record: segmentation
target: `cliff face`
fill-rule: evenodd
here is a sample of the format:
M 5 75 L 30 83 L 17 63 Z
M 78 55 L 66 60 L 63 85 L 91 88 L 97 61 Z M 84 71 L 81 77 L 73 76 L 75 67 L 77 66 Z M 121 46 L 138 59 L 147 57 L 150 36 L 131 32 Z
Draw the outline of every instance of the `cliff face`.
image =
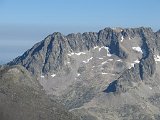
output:
M 158 115 L 160 112 L 160 108 L 154 100 L 159 98 L 160 76 L 159 78 L 160 66 L 160 31 L 153 32 L 151 28 L 145 28 L 142 27 L 138 28 L 114 28 L 116 29 L 106 28 L 97 32 L 89 32 L 73 34 L 73 33 L 65 36 L 58 32 L 53 33 L 40 42 L 36 44 L 30 49 L 22 55 L 12 61 L 7 65 L 22 65 L 36 78 L 43 87 L 46 93 L 52 95 L 60 102 L 64 104 L 66 108 L 80 116 L 85 120 L 95 119 L 96 120 L 107 119 L 111 120 L 132 119 L 142 118 L 143 119 L 156 119 L 160 118 Z

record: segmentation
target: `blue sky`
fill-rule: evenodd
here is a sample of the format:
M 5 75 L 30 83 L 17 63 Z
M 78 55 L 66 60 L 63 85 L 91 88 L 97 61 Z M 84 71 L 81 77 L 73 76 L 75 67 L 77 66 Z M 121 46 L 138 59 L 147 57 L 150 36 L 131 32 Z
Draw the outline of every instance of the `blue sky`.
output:
M 40 41 L 48 35 L 56 31 L 62 32 L 63 34 L 67 34 L 71 32 L 97 31 L 106 27 L 138 27 L 142 26 L 151 27 L 156 31 L 156 30 L 160 29 L 160 0 L 0 0 L 0 53 L 1 57 L 0 58 L 0 62 L 5 61 L 9 61 L 21 54 L 32 46 L 37 42 Z

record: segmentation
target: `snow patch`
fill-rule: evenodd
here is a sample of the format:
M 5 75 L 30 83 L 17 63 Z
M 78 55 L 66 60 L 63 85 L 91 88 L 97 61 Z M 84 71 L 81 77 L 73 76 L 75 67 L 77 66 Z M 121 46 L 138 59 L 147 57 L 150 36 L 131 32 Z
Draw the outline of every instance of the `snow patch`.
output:
M 113 61 L 113 59 L 108 59 L 108 61 Z
M 132 49 L 138 52 L 139 52 L 143 53 L 141 48 L 139 47 L 132 47 Z
M 70 56 L 74 55 L 74 53 L 70 53 L 70 54 L 67 55 Z
M 76 55 L 87 54 L 84 52 L 80 52 L 79 53 L 75 53 Z
M 56 75 L 57 74 L 52 74 L 51 77 L 55 77 Z
M 100 58 L 98 59 L 102 59 L 104 58 Z
M 92 49 L 97 49 L 99 47 L 97 46 L 96 46 Z
M 44 78 L 44 76 L 42 75 L 39 77 Z
M 100 47 L 99 50 L 100 52 L 102 48 L 107 50 L 107 56 L 110 57 L 112 56 L 109 51 L 109 48 L 104 46 L 102 47 Z
M 101 51 L 102 47 L 101 48 L 100 46 L 99 51 Z
M 70 64 L 70 62 L 66 62 L 69 64 Z
M 124 38 L 125 37 L 121 36 L 121 42 L 123 42 Z
M 135 66 L 133 65 L 136 63 L 131 63 L 128 68 L 130 69 Z
M 100 48 L 101 51 L 102 48 L 107 50 L 108 52 L 109 50 L 109 48 L 104 46 Z
M 87 63 L 87 61 L 83 61 L 81 62 Z
M 154 59 L 156 63 L 159 62 L 160 62 L 160 56 L 156 55 L 154 55 Z
M 101 63 L 103 65 L 109 62 L 106 61 Z
M 134 67 L 134 64 L 136 63 L 131 63 L 131 67 Z
M 88 59 L 86 60 L 88 61 L 83 61 L 81 62 L 87 63 L 94 58 L 92 57 Z
M 109 73 L 103 73 L 102 71 L 102 75 L 105 75 Z
M 129 65 L 129 69 L 131 69 L 131 68 L 135 66 L 133 65 L 140 62 L 138 59 L 136 60 L 132 63 Z
M 135 63 L 139 63 L 140 61 L 138 59 L 133 62 Z
M 149 89 L 152 90 L 152 87 L 149 86 Z
M 80 76 L 79 72 L 78 74 L 77 72 L 77 76 Z
M 107 56 L 110 57 L 112 56 L 109 51 L 109 48 L 107 47 L 104 48 L 107 50 Z
M 130 36 L 129 39 L 130 40 L 131 40 Z
M 76 53 L 72 52 L 73 53 L 68 54 L 68 56 L 77 55 L 78 55 L 78 56 L 83 54 L 83 55 L 87 53 L 83 52 L 80 52 Z
M 120 59 L 116 61 L 122 62 L 122 60 Z

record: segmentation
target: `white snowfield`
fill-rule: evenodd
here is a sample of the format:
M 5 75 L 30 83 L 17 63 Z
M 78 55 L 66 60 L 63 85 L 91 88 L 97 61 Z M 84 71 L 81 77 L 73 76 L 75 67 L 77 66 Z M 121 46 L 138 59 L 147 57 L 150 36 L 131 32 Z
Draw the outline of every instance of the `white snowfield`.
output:
M 132 47 L 132 49 L 138 52 L 143 53 L 142 49 L 140 48 L 142 47 Z

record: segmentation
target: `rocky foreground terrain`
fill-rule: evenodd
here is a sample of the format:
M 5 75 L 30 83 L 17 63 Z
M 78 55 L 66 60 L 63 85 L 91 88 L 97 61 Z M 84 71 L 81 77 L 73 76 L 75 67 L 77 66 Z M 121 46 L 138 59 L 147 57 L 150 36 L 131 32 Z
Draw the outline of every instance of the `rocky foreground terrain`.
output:
M 97 32 L 89 32 L 65 35 L 58 32 L 56 32 L 48 36 L 42 41 L 36 44 L 22 55 L 7 64 L 4 68 L 1 66 L 0 83 L 1 81 L 0 96 L 0 105 L 1 109 L 0 114 L 4 119 L 15 118 L 17 120 L 21 118 L 35 120 L 43 119 L 50 120 L 50 119 L 57 120 L 63 119 L 65 120 L 70 119 L 93 120 L 160 120 L 160 39 L 160 31 L 154 32 L 149 28 L 139 27 L 141 28 L 106 28 Z M 62 106 L 64 105 L 65 109 Z
M 26 69 L 21 66 L 17 65 L 18 66 L 6 67 L 0 70 L 0 120 L 75 120 L 79 119 L 75 117 L 70 113 L 61 105 L 55 101 L 50 99 L 45 93 L 42 89 L 42 88 L 39 84 L 35 79 L 31 78 L 30 74 Z

